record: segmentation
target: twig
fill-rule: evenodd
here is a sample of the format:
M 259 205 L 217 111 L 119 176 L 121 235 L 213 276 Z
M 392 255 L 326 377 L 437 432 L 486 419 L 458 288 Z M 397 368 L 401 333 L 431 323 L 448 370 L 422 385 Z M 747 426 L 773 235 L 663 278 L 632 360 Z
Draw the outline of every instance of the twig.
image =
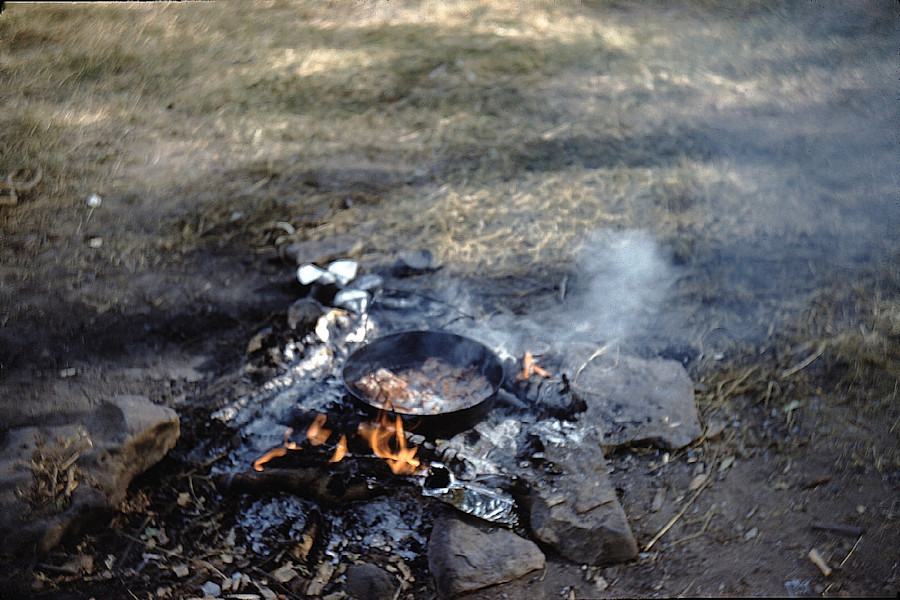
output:
M 398 600 L 399 596 L 405 588 L 405 581 L 401 581 L 399 584 L 392 597 L 392 600 Z
M 861 534 L 856 541 L 851 549 L 845 557 L 839 564 L 839 568 L 842 568 L 847 561 L 853 553 L 863 538 Z
M 842 568 L 853 553 L 861 541 L 863 537 L 861 534 L 848 553 L 840 563 L 839 562 L 838 569 Z M 826 587 L 822 593 L 822 596 L 825 597 L 831 588 L 836 583 L 832 582 Z
M 589 363 L 599 356 L 603 354 L 609 349 L 611 345 L 607 344 L 594 352 L 579 368 L 572 379 L 572 387 L 583 392 L 591 392 L 591 390 L 578 386 L 577 381 L 582 371 L 586 368 Z M 615 369 L 619 361 L 618 351 L 617 353 L 614 364 L 609 370 Z
M 746 371 L 744 374 L 732 382 L 727 391 L 722 392 L 721 388 L 718 392 L 719 399 L 723 401 L 733 395 L 741 384 L 748 379 L 750 375 L 756 371 L 759 367 L 754 366 Z
M 811 489 L 827 483 L 831 481 L 832 477 L 830 476 L 822 476 L 815 478 L 808 481 L 802 485 L 802 489 Z
M 59 566 L 43 563 L 36 563 L 35 568 L 45 572 L 73 576 L 79 575 L 79 570 L 73 567 Z
M 273 179 L 273 175 L 267 175 L 267 176 L 251 185 L 243 191 L 243 194 L 248 195 L 254 193 L 263 187 Z
M 271 585 L 276 586 L 280 589 L 286 592 L 288 591 L 284 584 L 275 577 L 269 573 L 258 567 L 254 566 L 249 569 L 254 573 L 265 578 Z
M 211 571 L 224 580 L 230 578 L 209 562 L 205 560 L 200 558 L 193 559 L 193 560 Z
M 714 461 L 710 468 L 710 476 L 697 490 L 692 497 L 688 500 L 680 511 L 662 528 L 644 548 L 644 552 L 649 551 L 653 546 L 674 525 L 686 512 L 689 507 L 697 498 L 710 484 L 713 480 L 711 475 L 716 461 Z
M 811 524 L 811 527 L 816 530 L 827 531 L 850 537 L 861 537 L 865 530 L 856 526 L 831 523 L 816 521 Z
M 810 365 L 814 361 L 823 354 L 827 346 L 827 342 L 821 342 L 815 352 L 797 365 L 789 369 L 784 370 L 780 375 L 783 379 L 789 377 Z
M 143 543 L 143 541 L 136 537 L 130 535 L 123 532 L 123 535 L 130 540 L 124 551 L 119 558 L 119 564 L 122 564 L 128 556 L 133 548 L 136 542 L 140 542 Z M 139 532 L 144 531 L 152 519 L 152 515 L 147 515 L 138 529 Z
M 690 535 L 684 537 L 672 542 L 673 545 L 684 542 L 689 541 L 698 537 L 704 534 L 712 518 L 715 514 L 715 507 L 712 507 L 708 513 L 703 525 L 700 530 Z

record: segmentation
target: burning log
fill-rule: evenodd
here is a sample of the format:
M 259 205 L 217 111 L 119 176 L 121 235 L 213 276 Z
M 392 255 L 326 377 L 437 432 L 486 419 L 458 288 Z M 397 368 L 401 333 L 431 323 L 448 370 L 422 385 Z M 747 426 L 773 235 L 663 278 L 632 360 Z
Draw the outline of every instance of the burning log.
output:
M 288 492 L 328 505 L 336 505 L 363 500 L 368 500 L 388 492 L 399 484 L 397 480 L 386 476 L 384 466 L 381 461 L 358 459 L 352 463 L 334 463 L 320 466 L 293 468 L 273 468 L 262 471 L 250 471 L 229 475 L 222 475 L 214 478 L 214 483 L 221 493 L 271 494 L 277 492 Z M 361 473 L 362 463 L 367 463 L 367 467 L 373 471 L 372 475 Z
M 420 460 L 416 457 L 417 447 L 407 445 L 402 421 L 398 416 L 392 422 L 384 412 L 377 421 L 359 423 L 358 436 L 350 439 L 358 448 L 351 452 L 347 436 L 343 433 L 332 449 L 328 443 L 335 432 L 326 426 L 327 418 L 326 414 L 317 414 L 303 436 L 305 441 L 298 443 L 291 439 L 294 432 L 292 428 L 286 429 L 282 446 L 269 450 L 253 462 L 253 471 L 218 477 L 214 482 L 222 491 L 267 493 L 275 491 L 289 492 L 328 504 L 337 504 L 368 499 L 387 492 L 390 487 L 396 487 L 395 479 L 388 476 L 388 467 L 394 475 L 413 475 L 420 467 Z M 368 450 L 374 451 L 375 457 L 360 453 Z M 342 461 L 346 456 L 353 456 L 351 461 Z M 364 447 L 360 446 L 363 440 L 368 444 Z

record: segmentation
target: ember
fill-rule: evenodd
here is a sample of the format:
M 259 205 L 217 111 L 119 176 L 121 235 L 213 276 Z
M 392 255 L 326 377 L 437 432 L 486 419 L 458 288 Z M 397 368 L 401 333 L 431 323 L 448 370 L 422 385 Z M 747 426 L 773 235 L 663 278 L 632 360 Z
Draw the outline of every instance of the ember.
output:
M 493 391 L 489 381 L 471 368 L 453 367 L 445 359 L 430 357 L 418 368 L 406 369 L 396 374 L 385 368 L 380 368 L 356 381 L 353 385 L 367 396 L 373 406 L 405 414 L 438 414 L 465 409 L 479 402 Z

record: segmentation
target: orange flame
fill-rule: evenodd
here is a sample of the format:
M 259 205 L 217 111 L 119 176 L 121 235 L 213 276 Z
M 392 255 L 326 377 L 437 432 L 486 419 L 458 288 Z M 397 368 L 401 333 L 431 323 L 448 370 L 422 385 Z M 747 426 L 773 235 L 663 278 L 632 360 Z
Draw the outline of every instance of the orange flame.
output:
M 285 432 L 283 438 L 283 446 L 269 450 L 262 456 L 253 462 L 253 468 L 257 471 L 263 471 L 263 465 L 275 458 L 283 456 L 290 450 L 296 450 L 300 447 L 295 443 L 289 440 L 290 436 L 293 432 L 292 428 L 288 428 Z
M 308 429 L 306 434 L 312 446 L 317 446 L 325 443 L 331 434 L 331 430 L 327 429 L 323 427 L 327 418 L 325 414 L 320 413 L 316 415 L 315 419 Z
M 409 475 L 414 473 L 420 465 L 420 460 L 416 458 L 417 446 L 407 447 L 402 420 L 398 415 L 395 422 L 391 423 L 386 413 L 382 413 L 377 422 L 371 422 L 361 423 L 358 428 L 358 433 L 368 441 L 376 456 L 385 459 L 394 474 L 403 475 Z M 391 448 L 393 440 L 396 450 Z
M 534 374 L 540 375 L 542 377 L 546 378 L 550 377 L 550 373 L 538 366 L 535 362 L 532 354 L 530 351 L 526 351 L 524 355 L 523 364 L 523 371 L 516 376 L 516 380 L 523 381 L 529 379 Z
M 329 462 L 338 462 L 344 458 L 348 451 L 347 443 L 347 439 L 345 435 L 341 435 L 340 439 L 333 455 Z
M 253 462 L 253 468 L 257 471 L 263 471 L 264 465 L 273 459 L 284 456 L 291 450 L 299 450 L 300 446 L 289 439 L 293 432 L 293 428 L 287 428 L 283 437 L 283 446 L 271 449 Z M 331 434 L 331 430 L 323 428 L 327 418 L 325 414 L 317 414 L 313 422 L 307 430 L 306 436 L 312 446 L 317 446 L 325 443 Z M 332 462 L 336 462 L 346 454 L 346 438 L 341 438 L 344 445 L 343 454 L 342 452 L 339 458 L 332 458 Z M 342 451 L 339 446 L 335 453 L 335 457 Z
M 357 433 L 367 440 L 376 456 L 385 459 L 394 474 L 403 475 L 412 475 L 420 466 L 421 462 L 416 456 L 417 446 L 407 447 L 402 419 L 398 415 L 395 422 L 391 422 L 386 412 L 383 412 L 375 422 L 360 423 Z M 285 433 L 282 446 L 270 450 L 253 462 L 253 468 L 257 471 L 263 471 L 265 464 L 277 457 L 285 456 L 288 451 L 301 449 L 299 445 L 289 439 L 293 429 L 288 428 Z M 325 443 L 333 432 L 324 427 L 327 417 L 323 414 L 318 414 L 307 430 L 306 436 L 311 446 L 317 446 Z M 346 435 L 342 435 L 329 462 L 334 463 L 341 461 L 348 454 L 348 441 Z

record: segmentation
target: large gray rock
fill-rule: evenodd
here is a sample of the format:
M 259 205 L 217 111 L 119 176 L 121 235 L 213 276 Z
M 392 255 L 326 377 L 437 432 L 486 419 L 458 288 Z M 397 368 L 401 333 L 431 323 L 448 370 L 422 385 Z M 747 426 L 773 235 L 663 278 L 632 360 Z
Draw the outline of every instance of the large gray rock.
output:
M 601 352 L 595 347 L 588 345 L 573 345 L 568 350 L 565 359 L 571 375 L 573 393 L 588 406 L 580 421 L 593 424 L 603 429 L 604 447 L 608 451 L 617 447 L 635 444 L 653 444 L 669 449 L 677 449 L 686 446 L 699 437 L 702 433 L 694 398 L 693 383 L 682 365 L 676 361 L 659 359 L 651 360 L 619 354 L 613 349 Z
M 134 477 L 160 460 L 174 445 L 180 433 L 179 417 L 172 409 L 155 405 L 144 396 L 119 396 L 103 402 L 82 422 L 52 427 L 22 427 L 6 432 L 0 457 L 0 553 L 11 553 L 31 551 L 46 552 L 56 545 L 66 533 L 75 531 L 88 519 L 106 510 L 114 509 L 124 500 L 128 486 Z
M 545 557 L 535 543 L 525 539 L 506 529 L 495 529 L 484 531 L 455 518 L 441 518 L 435 524 L 428 544 L 428 564 L 434 579 L 438 595 L 442 598 L 448 598 L 490 586 L 515 580 L 531 571 L 545 567 Z
M 524 478 L 530 483 L 526 500 L 531 532 L 536 538 L 552 547 L 565 557 L 580 564 L 601 565 L 623 562 L 636 558 L 638 549 L 624 511 L 608 476 L 607 465 L 596 432 L 579 426 L 561 438 L 551 435 L 542 435 L 544 450 L 540 469 L 532 469 Z

